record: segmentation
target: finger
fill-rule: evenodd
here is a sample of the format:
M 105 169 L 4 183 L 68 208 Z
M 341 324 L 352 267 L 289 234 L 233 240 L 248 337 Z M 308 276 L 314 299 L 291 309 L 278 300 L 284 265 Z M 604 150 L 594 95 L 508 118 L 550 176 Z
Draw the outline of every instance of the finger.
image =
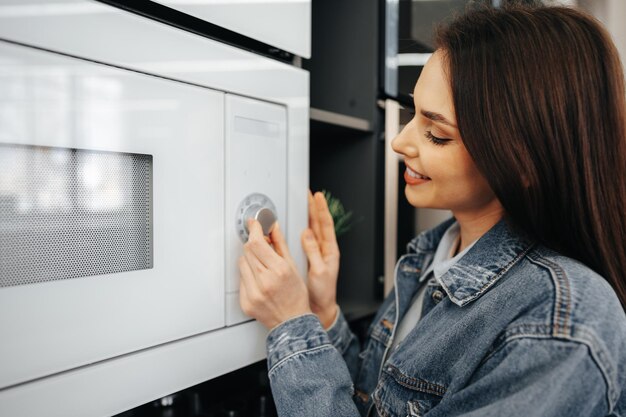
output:
M 289 259 L 291 258 L 290 252 L 284 236 L 278 222 L 277 222 L 274 227 L 270 234 L 271 240 L 274 245 L 274 248 L 279 255 L 284 258 Z
M 309 226 L 314 233 L 317 239 L 321 239 L 321 232 L 319 223 L 318 218 L 318 212 L 315 200 L 313 195 L 309 189 Z
M 252 251 L 247 243 L 244 247 L 243 255 L 252 272 L 255 279 L 258 279 L 259 276 L 267 271 L 267 267 L 262 263 Z
M 310 270 L 317 270 L 325 265 L 321 253 L 320 248 L 315 238 L 311 229 L 305 229 L 302 234 L 301 238 L 303 249 L 308 259 L 310 266 Z
M 242 256 L 239 261 L 241 274 L 240 286 L 240 290 L 244 288 L 248 301 L 251 305 L 255 305 L 259 303 L 260 300 L 262 300 L 261 293 L 261 288 L 259 284 L 259 279 L 254 273 L 253 269 L 246 258 Z
M 248 223 L 248 228 L 250 232 L 248 241 L 244 246 L 244 250 L 247 249 L 257 258 L 257 260 L 267 268 L 273 270 L 277 270 L 280 266 L 282 259 L 271 247 L 266 240 L 260 223 L 256 219 L 251 219 Z
M 330 213 L 326 199 L 322 193 L 315 193 L 315 200 L 318 212 L 318 221 L 320 225 L 321 235 L 321 249 L 324 253 L 328 250 L 334 250 L 337 246 L 336 237 L 334 227 L 334 222 Z

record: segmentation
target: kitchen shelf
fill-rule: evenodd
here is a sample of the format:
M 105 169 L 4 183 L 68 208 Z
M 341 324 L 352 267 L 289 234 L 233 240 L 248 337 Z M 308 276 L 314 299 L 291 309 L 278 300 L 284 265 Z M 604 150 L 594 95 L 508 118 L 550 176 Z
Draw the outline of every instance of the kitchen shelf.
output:
M 324 110 L 316 108 L 310 108 L 310 119 L 314 121 L 363 132 L 372 132 L 372 124 L 367 120 L 334 112 Z
M 347 211 L 353 211 L 354 224 L 350 231 L 337 239 L 341 254 L 340 276 L 337 286 L 337 300 L 348 320 L 361 322 L 374 313 L 383 299 L 384 287 L 378 277 L 384 274 L 384 179 L 385 143 L 383 139 L 384 125 L 384 112 L 377 104 L 381 89 L 381 53 L 379 45 L 381 30 L 381 9 L 379 0 L 348 0 L 337 2 L 312 1 L 312 57 L 303 61 L 303 68 L 310 71 L 310 187 L 312 191 L 326 190 L 341 201 Z

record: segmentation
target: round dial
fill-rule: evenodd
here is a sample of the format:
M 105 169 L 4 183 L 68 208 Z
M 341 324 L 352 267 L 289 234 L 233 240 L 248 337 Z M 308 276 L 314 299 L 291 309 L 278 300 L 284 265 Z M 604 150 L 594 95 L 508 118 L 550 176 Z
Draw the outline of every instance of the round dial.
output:
M 268 236 L 273 228 L 277 220 L 276 209 L 272 201 L 266 195 L 259 193 L 253 193 L 244 198 L 237 208 L 236 223 L 236 229 L 238 235 L 244 243 L 248 241 L 249 231 L 247 225 L 248 218 L 253 218 L 260 222 L 264 235 Z

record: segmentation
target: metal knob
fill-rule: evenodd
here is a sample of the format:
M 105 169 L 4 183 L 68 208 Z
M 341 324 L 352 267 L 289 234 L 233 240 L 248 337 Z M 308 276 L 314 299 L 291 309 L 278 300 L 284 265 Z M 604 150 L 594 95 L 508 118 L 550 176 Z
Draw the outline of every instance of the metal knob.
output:
M 275 205 L 269 197 L 260 193 L 254 193 L 248 195 L 242 200 L 237 209 L 236 220 L 236 232 L 243 243 L 247 242 L 249 235 L 249 231 L 247 222 L 250 218 L 255 219 L 260 222 L 264 235 L 269 236 L 277 221 L 277 211 Z
M 248 208 L 244 216 L 245 221 L 244 224 L 244 228 L 249 235 L 250 231 L 248 229 L 248 221 L 251 217 L 256 220 L 261 224 L 264 235 L 269 236 L 272 230 L 276 223 L 277 218 L 275 213 L 270 208 L 255 204 Z

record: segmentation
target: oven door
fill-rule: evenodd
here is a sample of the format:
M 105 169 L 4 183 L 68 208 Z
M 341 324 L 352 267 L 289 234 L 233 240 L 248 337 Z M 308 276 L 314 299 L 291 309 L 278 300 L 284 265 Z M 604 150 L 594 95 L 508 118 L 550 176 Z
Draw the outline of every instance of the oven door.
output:
M 224 103 L 224 94 L 209 89 L 36 49 L 0 41 L 0 330 L 0 388 L 180 339 L 224 326 Z

